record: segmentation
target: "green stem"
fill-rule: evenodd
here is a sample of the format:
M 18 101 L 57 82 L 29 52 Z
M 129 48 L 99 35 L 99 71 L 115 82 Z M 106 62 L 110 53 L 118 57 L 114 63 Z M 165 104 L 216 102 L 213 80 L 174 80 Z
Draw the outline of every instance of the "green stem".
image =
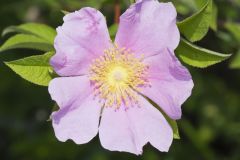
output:
M 114 17 L 114 22 L 115 24 L 119 24 L 119 18 L 121 13 L 121 9 L 119 0 L 115 0 L 114 9 L 114 14 L 115 12 Z

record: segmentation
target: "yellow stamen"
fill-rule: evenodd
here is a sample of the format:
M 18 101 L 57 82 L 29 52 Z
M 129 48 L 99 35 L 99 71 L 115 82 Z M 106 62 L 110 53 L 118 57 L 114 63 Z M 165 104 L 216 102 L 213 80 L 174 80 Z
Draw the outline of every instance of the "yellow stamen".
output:
M 135 55 L 131 53 L 127 50 L 123 48 L 119 49 L 116 45 L 114 47 L 104 51 L 104 55 L 94 60 L 90 68 L 90 80 L 93 82 L 95 90 L 95 94 L 105 101 L 105 106 L 108 107 L 115 106 L 118 108 L 124 103 L 126 107 L 131 103 L 137 103 L 137 92 L 141 86 L 147 86 L 147 73 L 148 67 L 142 62 L 143 56 L 139 58 L 135 57 Z

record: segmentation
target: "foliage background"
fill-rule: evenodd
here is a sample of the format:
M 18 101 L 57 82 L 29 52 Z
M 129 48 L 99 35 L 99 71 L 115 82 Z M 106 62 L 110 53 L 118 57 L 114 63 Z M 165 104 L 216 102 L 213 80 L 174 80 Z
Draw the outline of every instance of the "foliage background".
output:
M 47 88 L 34 85 L 22 79 L 3 64 L 3 61 L 8 61 L 32 55 L 33 50 L 13 50 L 0 53 L 0 155 L 0 159 L 36 160 L 45 159 L 90 159 L 99 160 L 122 159 L 144 159 L 153 160 L 162 159 L 166 160 L 183 159 L 219 159 L 236 160 L 240 159 L 240 85 L 240 71 L 236 69 L 234 70 L 229 67 L 230 60 L 220 64 L 204 69 L 199 69 L 188 66 L 191 71 L 195 84 L 192 97 L 183 105 L 183 118 L 178 122 L 179 126 L 181 139 L 174 141 L 169 153 L 161 153 L 149 145 L 144 148 L 144 154 L 138 157 L 127 153 L 109 152 L 101 147 L 98 137 L 88 144 L 79 146 L 70 141 L 64 143 L 58 142 L 54 135 L 51 123 L 47 120 L 52 110 L 53 103 L 48 95 Z M 85 6 L 89 6 L 98 8 L 103 12 L 107 19 L 109 26 L 113 24 L 114 14 L 114 0 L 23 0 L 19 1 L 15 0 L 0 0 L 0 31 L 10 25 L 17 25 L 27 22 L 40 22 L 56 27 L 62 24 L 62 19 L 63 15 L 59 10 L 73 11 Z M 205 38 L 197 44 L 206 48 L 225 53 L 236 53 L 240 48 L 240 42 L 226 29 L 225 24 L 229 22 L 236 22 L 240 23 L 240 0 L 215 0 L 218 10 L 218 31 L 210 30 Z M 196 11 L 195 0 L 173 0 L 179 13 L 179 19 L 186 17 Z M 121 7 L 123 12 L 129 4 L 129 0 L 121 0 Z M 0 38 L 1 45 L 7 37 Z M 40 54 L 36 50 L 33 54 Z

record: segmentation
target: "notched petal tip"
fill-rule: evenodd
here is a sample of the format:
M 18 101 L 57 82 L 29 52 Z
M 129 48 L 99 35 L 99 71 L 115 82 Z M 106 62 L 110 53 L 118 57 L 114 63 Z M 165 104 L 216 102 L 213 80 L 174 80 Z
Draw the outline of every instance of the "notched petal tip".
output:
M 115 42 L 121 47 L 125 47 L 132 50 L 135 54 L 144 54 L 150 56 L 155 54 L 164 48 L 171 48 L 173 51 L 177 47 L 180 41 L 180 34 L 176 24 L 176 20 L 177 14 L 176 10 L 172 3 L 159 3 L 158 1 L 150 0 L 142 0 L 134 4 L 121 15 L 120 20 L 119 29 L 116 36 Z
M 176 57 L 173 52 L 168 49 L 164 49 L 158 54 L 154 56 L 148 58 L 144 60 L 145 64 L 149 64 L 149 83 L 151 84 L 151 88 L 143 88 L 142 94 L 149 98 L 154 102 L 172 119 L 180 119 L 182 114 L 181 106 L 190 96 L 192 92 L 193 84 L 192 78 L 190 73 L 180 62 Z
M 78 76 L 86 73 L 91 62 L 91 59 L 94 59 L 99 56 L 103 55 L 105 49 L 108 49 L 111 45 L 110 38 L 107 27 L 106 20 L 102 13 L 94 8 L 87 7 L 72 13 L 67 14 L 64 18 L 64 21 L 63 25 L 57 28 L 57 35 L 54 42 L 54 46 L 56 53 L 51 63 L 54 69 L 59 75 L 64 76 Z
M 64 142 L 68 140 L 72 140 L 73 141 L 77 144 L 84 144 L 89 142 L 90 141 L 97 135 L 101 108 L 99 102 L 95 100 L 93 100 L 93 96 L 91 95 L 84 99 L 79 99 L 73 103 L 60 109 L 52 114 L 52 123 L 56 137 L 61 141 Z
M 170 126 L 166 120 L 161 113 L 155 108 L 145 99 L 139 95 L 139 104 L 135 106 L 130 107 L 126 110 L 120 109 L 116 111 L 111 108 L 104 108 L 102 118 L 100 123 L 99 132 L 100 141 L 103 147 L 108 150 L 113 151 L 127 152 L 132 153 L 136 155 L 141 155 L 143 152 L 143 147 L 148 143 L 149 143 L 160 151 L 167 152 L 171 145 L 173 138 L 173 132 Z
M 95 8 L 87 7 L 83 7 L 85 8 L 81 8 L 81 9 L 68 14 L 63 17 L 64 22 L 75 20 L 81 20 L 85 18 L 89 18 L 87 19 L 92 20 L 93 17 L 98 16 L 98 14 L 101 14 L 102 16 L 102 13 L 96 9 Z

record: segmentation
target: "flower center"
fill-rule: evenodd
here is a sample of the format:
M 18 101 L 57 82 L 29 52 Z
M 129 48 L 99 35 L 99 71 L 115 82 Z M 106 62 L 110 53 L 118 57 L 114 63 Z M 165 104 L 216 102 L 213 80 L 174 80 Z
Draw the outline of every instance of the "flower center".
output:
M 120 66 L 115 66 L 112 70 L 111 72 L 110 70 L 108 77 L 110 79 L 108 79 L 111 84 L 113 85 L 117 85 L 121 83 L 125 83 L 127 81 L 128 77 L 128 73 L 126 69 L 124 67 Z
M 116 45 L 114 47 L 104 51 L 104 55 L 94 60 L 90 68 L 90 79 L 94 86 L 95 94 L 97 96 L 101 99 L 105 101 L 105 107 L 115 106 L 118 108 L 124 104 L 124 106 L 128 106 L 131 103 L 137 103 L 137 91 L 139 91 L 141 87 L 148 85 L 147 76 L 148 68 L 142 61 L 144 57 L 138 58 L 133 54 L 129 51 L 125 49 L 119 49 Z

